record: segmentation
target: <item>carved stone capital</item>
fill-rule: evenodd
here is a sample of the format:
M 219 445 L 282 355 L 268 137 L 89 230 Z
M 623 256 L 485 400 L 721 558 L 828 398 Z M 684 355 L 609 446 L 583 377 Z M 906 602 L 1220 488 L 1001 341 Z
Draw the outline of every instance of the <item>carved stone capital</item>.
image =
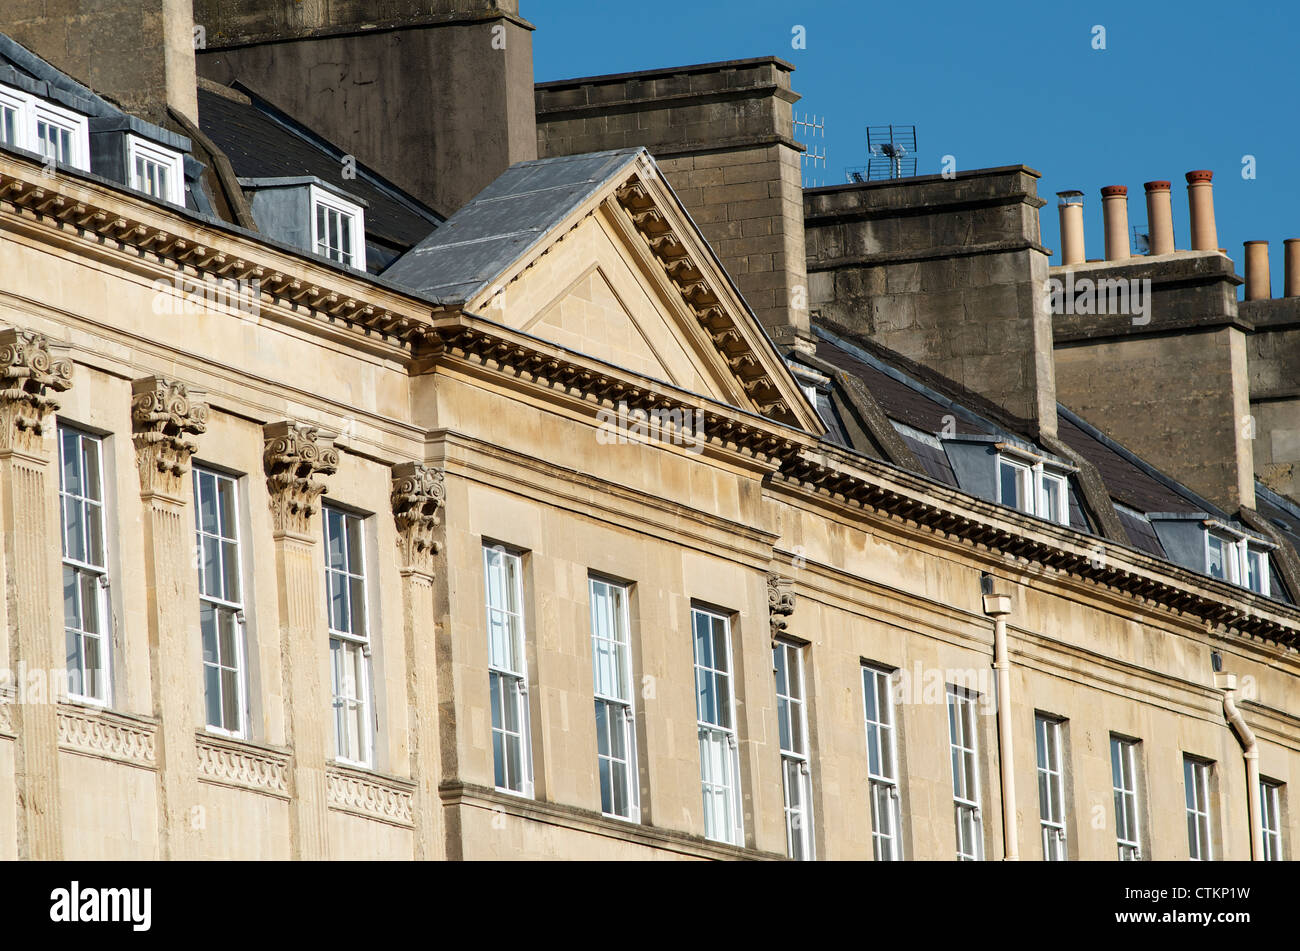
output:
M 795 611 L 795 596 L 789 589 L 793 582 L 774 573 L 768 573 L 767 578 L 770 628 L 772 637 L 776 638 L 786 633 L 788 626 L 787 618 Z
M 73 365 L 70 360 L 54 358 L 45 335 L 14 328 L 0 330 L 0 451 L 39 451 L 59 404 L 52 394 L 70 389 Z
M 445 502 L 445 475 L 443 471 L 417 463 L 403 463 L 393 467 L 391 500 L 398 533 L 398 544 L 404 567 L 431 573 L 433 559 L 438 553 L 438 545 L 434 537 L 441 509 Z
M 339 457 L 331 439 L 321 435 L 317 428 L 288 420 L 264 425 L 264 464 L 276 535 L 289 533 L 310 537 L 310 523 L 326 486 L 317 477 L 329 476 L 337 470 Z
M 142 493 L 179 497 L 184 474 L 197 447 L 191 437 L 205 432 L 209 406 L 191 396 L 186 385 L 160 376 L 151 376 L 132 381 L 132 420 Z

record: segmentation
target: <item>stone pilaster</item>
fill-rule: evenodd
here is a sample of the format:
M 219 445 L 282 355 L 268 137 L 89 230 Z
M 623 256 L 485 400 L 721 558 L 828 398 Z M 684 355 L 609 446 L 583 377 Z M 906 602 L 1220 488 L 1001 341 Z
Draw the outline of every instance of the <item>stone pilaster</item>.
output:
M 774 573 L 768 573 L 767 578 L 770 632 L 774 642 L 788 631 L 788 617 L 793 614 L 795 607 L 795 595 L 789 590 L 793 582 Z
M 59 405 L 53 395 L 71 386 L 72 362 L 53 358 L 46 337 L 19 329 L 0 330 L 0 508 L 2 516 L 5 592 L 8 610 L 9 657 L 14 670 L 38 674 L 51 684 L 50 673 L 63 668 L 62 610 L 57 597 L 60 555 L 60 526 L 56 503 L 58 484 L 49 462 L 58 455 L 50 436 L 55 430 L 55 414 Z M 57 697 L 27 694 L 21 681 L 11 714 L 15 733 L 15 782 L 17 797 L 17 857 L 45 860 L 62 859 L 58 762 Z
M 413 779 L 416 783 L 414 808 L 415 858 L 420 860 L 445 858 L 441 803 L 438 791 L 440 776 L 440 722 L 434 593 L 435 559 L 441 549 L 436 536 L 445 499 L 445 473 L 417 463 L 404 463 L 394 467 L 391 500 L 398 533 L 399 561 L 402 579 L 404 634 L 405 638 Z
M 319 478 L 336 472 L 339 458 L 330 438 L 322 437 L 318 429 L 295 422 L 283 421 L 264 426 L 264 464 L 273 520 L 286 716 L 292 746 L 291 857 L 295 859 L 323 859 L 328 857 L 328 788 L 326 768 L 332 758 L 327 620 L 323 598 L 322 561 L 317 549 L 320 527 L 316 516 L 325 485 Z
M 163 859 L 186 859 L 198 857 L 191 843 L 191 811 L 197 804 L 198 757 L 194 731 L 202 725 L 202 671 L 201 634 L 198 622 L 198 591 L 194 552 L 196 540 L 189 482 L 185 479 L 196 445 L 191 437 L 205 432 L 209 408 L 191 394 L 185 385 L 157 375 L 134 380 L 132 390 L 132 424 L 141 488 L 144 547 L 153 712 L 160 722 L 157 744 L 160 789 L 159 832 Z

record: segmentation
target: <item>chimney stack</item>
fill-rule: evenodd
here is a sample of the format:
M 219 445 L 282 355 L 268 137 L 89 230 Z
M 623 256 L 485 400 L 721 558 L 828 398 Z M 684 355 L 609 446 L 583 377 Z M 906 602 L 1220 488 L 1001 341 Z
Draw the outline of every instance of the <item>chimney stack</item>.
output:
M 1191 244 L 1193 250 L 1212 251 L 1219 250 L 1214 214 L 1212 188 L 1211 182 L 1213 174 L 1211 170 L 1194 170 L 1186 173 L 1190 214 Z
M 1271 295 L 1268 249 L 1268 242 L 1261 240 L 1244 242 L 1244 250 L 1246 281 L 1245 286 L 1245 300 L 1256 300 L 1269 299 Z
M 0 30 L 57 68 L 120 105 L 126 111 L 158 124 L 167 124 L 169 106 L 196 124 L 198 120 L 196 83 L 195 22 L 191 0 L 134 0 L 112 3 L 83 0 L 67 0 L 57 3 L 4 3 L 0 13 Z
M 352 0 L 193 0 L 196 19 L 205 26 L 207 45 L 198 55 L 198 74 L 222 84 L 241 79 L 266 98 L 444 215 L 456 212 L 515 162 L 537 159 L 537 139 L 531 25 L 519 16 L 519 0 L 386 0 L 377 4 Z
M 1175 250 L 1173 232 L 1171 205 L 1171 183 L 1167 181 L 1151 181 L 1144 184 L 1146 196 L 1150 254 L 1157 255 L 1171 253 Z
M 1102 188 L 1105 246 L 1105 256 L 1108 261 L 1119 261 L 1128 259 L 1131 255 L 1127 208 L 1127 187 L 1115 185 Z
M 1083 192 L 1075 190 L 1057 192 L 1060 221 L 1060 233 L 1062 265 L 1070 265 L 1082 263 L 1086 261 L 1083 216 Z
M 1283 297 L 1300 297 L 1300 239 L 1293 238 L 1284 240 L 1284 280 Z

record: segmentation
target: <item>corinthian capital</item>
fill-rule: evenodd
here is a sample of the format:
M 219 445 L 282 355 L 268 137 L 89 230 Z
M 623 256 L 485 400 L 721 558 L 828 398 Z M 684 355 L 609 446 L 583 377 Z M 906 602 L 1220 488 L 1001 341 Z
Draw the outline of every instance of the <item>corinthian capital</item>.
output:
M 445 477 L 443 472 L 417 463 L 402 463 L 393 468 L 391 500 L 398 532 L 398 543 L 405 567 L 429 572 L 432 568 L 432 560 L 439 550 L 434 538 L 435 530 L 439 522 L 439 513 L 445 501 Z
M 176 497 L 180 495 L 182 478 L 197 447 L 191 437 L 205 432 L 209 406 L 192 396 L 185 384 L 159 376 L 151 376 L 134 380 L 132 390 L 132 419 L 142 493 L 156 493 Z
M 38 450 L 59 404 L 52 394 L 66 390 L 71 386 L 72 364 L 70 360 L 53 358 L 47 338 L 43 335 L 14 328 L 0 330 L 0 450 Z
M 281 421 L 264 425 L 264 463 L 273 517 L 274 529 L 277 534 L 290 533 L 306 536 L 310 535 L 310 521 L 316 511 L 319 498 L 325 490 L 325 484 L 317 478 L 331 475 L 337 470 L 339 457 L 331 439 L 321 435 L 316 427 L 289 421 Z
M 770 572 L 767 576 L 770 630 L 774 638 L 786 633 L 788 626 L 788 617 L 793 614 L 795 607 L 795 595 L 789 590 L 793 581 Z

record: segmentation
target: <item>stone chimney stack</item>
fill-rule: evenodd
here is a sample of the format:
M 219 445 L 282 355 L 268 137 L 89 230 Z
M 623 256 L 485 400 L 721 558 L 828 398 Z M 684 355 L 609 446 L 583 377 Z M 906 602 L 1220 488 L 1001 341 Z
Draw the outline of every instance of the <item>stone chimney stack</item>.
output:
M 42 3 L 6 1 L 0 4 L 0 31 L 96 92 L 120 104 L 123 109 L 158 124 L 166 124 L 168 106 L 197 123 L 195 32 L 192 0 L 46 0 Z
M 827 323 L 861 335 L 943 375 L 997 405 L 1024 431 L 1054 438 L 1057 428 L 1052 316 L 1047 298 L 1048 250 L 1040 243 L 1039 210 L 1045 203 L 1035 191 L 1039 173 L 1022 165 L 957 173 L 955 177 L 929 176 L 810 189 L 803 192 L 810 306 Z
M 296 0 L 194 0 L 196 21 L 206 32 L 206 48 L 199 51 L 198 73 L 221 84 L 238 80 L 445 215 L 457 211 L 513 163 L 537 158 L 531 37 L 532 25 L 520 17 L 518 0 L 334 0 L 327 3 Z

